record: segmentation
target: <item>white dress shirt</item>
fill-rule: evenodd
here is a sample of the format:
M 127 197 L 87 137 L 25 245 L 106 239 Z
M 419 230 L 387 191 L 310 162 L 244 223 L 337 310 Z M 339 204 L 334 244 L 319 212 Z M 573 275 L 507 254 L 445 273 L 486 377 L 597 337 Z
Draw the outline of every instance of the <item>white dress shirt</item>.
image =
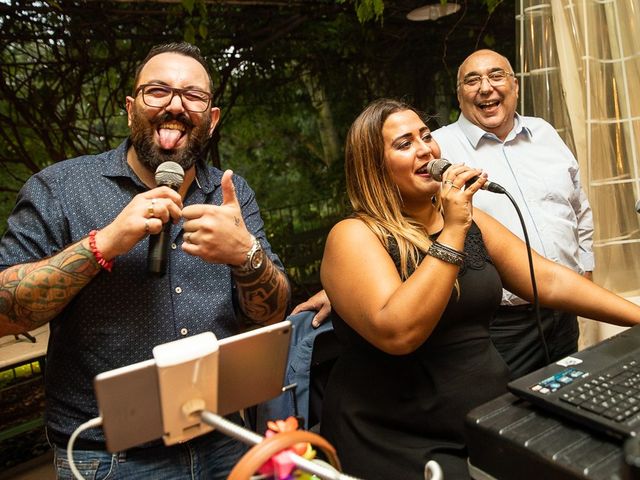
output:
M 541 255 L 568 267 L 581 274 L 594 269 L 594 257 L 592 249 L 593 221 L 590 205 L 581 187 L 578 163 L 572 153 L 549 123 L 539 118 L 516 115 L 513 128 L 504 141 L 474 125 L 461 114 L 457 122 L 431 132 L 442 150 L 442 157 L 453 163 L 464 163 L 487 172 L 489 179 L 504 187 L 515 200 L 524 218 L 531 247 Z M 473 204 L 494 217 L 520 238 L 525 239 L 516 210 L 506 196 L 482 190 L 474 195 Z M 502 305 L 517 305 L 527 302 L 504 290 Z

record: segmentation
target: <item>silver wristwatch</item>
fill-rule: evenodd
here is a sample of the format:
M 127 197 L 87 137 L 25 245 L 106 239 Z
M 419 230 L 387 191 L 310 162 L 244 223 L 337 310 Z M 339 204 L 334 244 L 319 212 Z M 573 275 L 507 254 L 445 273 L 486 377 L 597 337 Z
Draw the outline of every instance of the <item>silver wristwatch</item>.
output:
M 258 270 L 262 266 L 264 259 L 264 252 L 260 243 L 253 235 L 251 237 L 253 242 L 251 247 L 246 255 L 246 259 L 245 263 L 237 267 L 237 270 L 242 273 L 247 273 L 252 272 Z

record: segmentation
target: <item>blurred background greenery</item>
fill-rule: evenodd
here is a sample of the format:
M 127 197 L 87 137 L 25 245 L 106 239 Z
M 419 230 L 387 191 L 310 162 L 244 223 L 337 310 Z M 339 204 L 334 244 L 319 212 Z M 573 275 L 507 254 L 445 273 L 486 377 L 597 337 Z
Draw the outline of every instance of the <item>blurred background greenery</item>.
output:
M 318 269 L 326 234 L 333 224 L 350 211 L 345 198 L 342 154 L 343 142 L 348 127 L 365 104 L 381 96 L 402 98 L 432 116 L 432 129 L 458 118 L 455 79 L 458 64 L 476 48 L 495 48 L 513 61 L 515 57 L 515 0 L 436 2 L 434 6 L 456 6 L 457 12 L 435 20 L 411 21 L 406 16 L 425 6 L 426 0 L 165 0 L 161 1 L 87 0 L 0 0 L 0 234 L 6 227 L 6 220 L 21 185 L 29 176 L 55 161 L 114 148 L 128 133 L 123 99 L 131 93 L 135 67 L 152 45 L 185 39 L 198 45 L 215 70 L 215 104 L 222 108 L 222 119 L 208 147 L 208 161 L 245 177 L 255 190 L 273 248 L 283 259 L 294 285 L 294 302 L 319 290 Z

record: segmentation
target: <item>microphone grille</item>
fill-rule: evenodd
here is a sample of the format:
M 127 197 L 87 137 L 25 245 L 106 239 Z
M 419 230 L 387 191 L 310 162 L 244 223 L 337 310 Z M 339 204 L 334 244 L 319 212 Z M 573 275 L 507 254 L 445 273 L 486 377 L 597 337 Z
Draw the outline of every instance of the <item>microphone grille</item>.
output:
M 166 161 L 159 165 L 156 170 L 155 175 L 156 184 L 159 185 L 169 186 L 175 188 L 179 188 L 182 184 L 184 177 L 184 170 L 178 163 L 171 161 Z
M 427 171 L 435 180 L 440 181 L 442 180 L 442 176 L 446 169 L 450 167 L 451 163 L 447 160 L 443 158 L 439 159 L 435 159 L 427 164 Z

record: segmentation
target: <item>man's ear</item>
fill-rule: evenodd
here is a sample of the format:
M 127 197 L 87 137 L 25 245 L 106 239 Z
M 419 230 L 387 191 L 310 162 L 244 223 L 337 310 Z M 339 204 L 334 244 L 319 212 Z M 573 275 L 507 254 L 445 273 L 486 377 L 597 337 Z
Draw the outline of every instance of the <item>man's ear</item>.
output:
M 135 101 L 134 97 L 127 96 L 125 102 L 125 106 L 127 113 L 128 120 L 127 121 L 128 127 L 130 127 L 132 122 L 132 112 L 133 104 Z
M 211 136 L 219 120 L 220 116 L 220 109 L 217 107 L 212 107 L 210 110 L 211 120 L 211 124 L 209 128 L 209 136 Z

